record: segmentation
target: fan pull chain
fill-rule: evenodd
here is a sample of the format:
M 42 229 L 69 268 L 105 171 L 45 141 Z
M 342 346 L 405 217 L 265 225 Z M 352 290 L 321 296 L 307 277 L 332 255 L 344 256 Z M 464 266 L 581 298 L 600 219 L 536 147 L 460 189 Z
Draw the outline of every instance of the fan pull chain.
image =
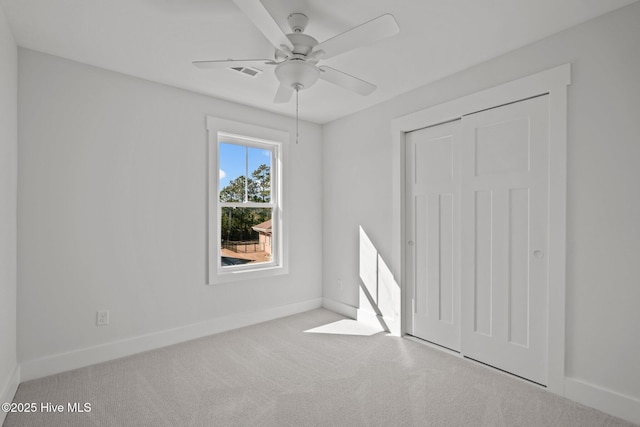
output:
M 299 86 L 297 85 L 295 86 L 296 94 L 296 144 L 298 144 L 299 138 L 299 90 Z

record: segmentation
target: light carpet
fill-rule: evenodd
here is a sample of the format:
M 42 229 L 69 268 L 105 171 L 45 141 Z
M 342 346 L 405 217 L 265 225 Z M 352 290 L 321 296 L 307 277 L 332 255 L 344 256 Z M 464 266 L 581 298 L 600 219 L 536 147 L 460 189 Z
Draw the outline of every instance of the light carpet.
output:
M 9 413 L 3 426 L 343 426 L 628 426 L 632 424 L 557 396 L 539 387 L 470 361 L 459 358 L 410 340 L 378 333 L 330 311 L 320 309 L 311 311 L 24 383 L 18 389 L 15 402 L 64 405 L 64 413 Z M 68 402 L 90 403 L 91 412 L 68 413 Z

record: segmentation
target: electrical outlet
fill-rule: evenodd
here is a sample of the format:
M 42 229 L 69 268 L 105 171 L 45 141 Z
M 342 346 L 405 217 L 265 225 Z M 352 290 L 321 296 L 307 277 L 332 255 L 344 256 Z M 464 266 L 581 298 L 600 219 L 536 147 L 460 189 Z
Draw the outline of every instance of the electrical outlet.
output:
M 343 290 L 343 283 L 342 279 L 337 279 L 337 285 L 339 289 L 339 290 Z
M 109 311 L 107 310 L 101 310 L 96 312 L 96 326 L 101 326 L 108 325 L 109 323 Z

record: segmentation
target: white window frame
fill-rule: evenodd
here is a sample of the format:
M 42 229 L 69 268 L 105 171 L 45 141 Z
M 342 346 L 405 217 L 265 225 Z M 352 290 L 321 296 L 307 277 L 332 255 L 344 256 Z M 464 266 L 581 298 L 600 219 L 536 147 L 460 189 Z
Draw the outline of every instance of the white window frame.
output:
M 288 132 L 240 122 L 209 116 L 207 120 L 208 142 L 208 208 L 207 223 L 208 227 L 207 264 L 207 284 L 211 285 L 269 277 L 288 273 L 288 248 L 287 213 L 285 207 L 285 179 L 284 160 L 290 136 Z M 246 208 L 261 207 L 272 207 L 272 223 L 273 233 L 272 262 L 221 267 L 220 224 L 222 205 Z M 271 177 L 272 190 L 270 203 L 241 202 L 237 203 L 221 203 L 219 199 L 220 177 L 219 142 L 229 142 L 256 148 L 267 149 L 272 152 Z M 221 137 L 226 141 L 220 141 Z

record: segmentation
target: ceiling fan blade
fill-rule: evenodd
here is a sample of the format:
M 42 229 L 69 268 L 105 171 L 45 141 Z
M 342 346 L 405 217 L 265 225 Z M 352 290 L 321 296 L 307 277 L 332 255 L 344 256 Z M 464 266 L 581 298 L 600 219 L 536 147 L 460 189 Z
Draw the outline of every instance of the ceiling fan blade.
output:
M 285 46 L 291 50 L 293 50 L 294 46 L 267 10 L 259 0 L 233 0 L 234 2 L 263 34 L 276 49 L 280 49 L 280 46 Z
M 314 52 L 322 50 L 324 53 L 323 58 L 329 58 L 351 50 L 397 34 L 400 29 L 393 15 L 389 14 L 385 14 L 371 20 L 342 33 L 319 44 L 314 48 Z
M 192 61 L 194 66 L 201 69 L 216 69 L 234 67 L 251 67 L 259 65 L 275 65 L 274 61 L 267 59 L 250 59 L 240 60 L 229 59 L 225 60 L 194 61 Z
M 319 78 L 345 88 L 364 96 L 371 94 L 377 87 L 371 83 L 365 81 L 350 75 L 327 66 L 318 67 L 321 71 Z
M 274 103 L 285 103 L 289 101 L 293 93 L 293 88 L 281 84 L 278 89 L 274 98 Z

